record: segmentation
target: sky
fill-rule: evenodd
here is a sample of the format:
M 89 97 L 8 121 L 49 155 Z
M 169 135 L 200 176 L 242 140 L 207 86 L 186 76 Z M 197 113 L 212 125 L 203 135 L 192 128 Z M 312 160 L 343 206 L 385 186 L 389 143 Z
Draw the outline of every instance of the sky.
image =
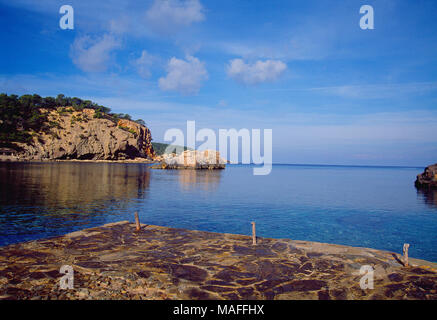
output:
M 171 128 L 185 128 L 187 120 L 196 120 L 196 129 L 273 129 L 273 163 L 424 166 L 437 162 L 437 4 L 435 0 L 346 0 L 268 1 L 240 0 L 185 0 L 114 1 L 0 0 L 0 35 L 3 43 L 0 52 L 0 92 L 11 94 L 37 94 L 44 96 L 64 95 L 89 99 L 111 108 L 113 112 L 130 114 L 135 119 L 142 118 L 151 130 L 154 141 L 164 143 L 164 133 Z M 62 5 L 71 5 L 74 10 L 74 29 L 61 30 L 59 22 L 63 15 L 59 11 Z M 360 26 L 361 5 L 371 5 L 374 10 L 374 29 L 362 30 Z

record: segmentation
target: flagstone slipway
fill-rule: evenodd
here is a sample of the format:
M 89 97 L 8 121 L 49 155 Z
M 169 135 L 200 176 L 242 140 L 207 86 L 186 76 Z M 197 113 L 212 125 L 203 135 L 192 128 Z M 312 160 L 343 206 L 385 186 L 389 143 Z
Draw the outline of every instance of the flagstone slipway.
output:
M 295 240 L 258 238 L 255 247 L 250 236 L 186 230 L 148 225 L 142 225 L 140 231 L 136 231 L 134 224 L 124 221 L 71 233 L 63 236 L 0 247 L 0 299 L 222 299 L 423 299 L 437 299 L 437 264 L 410 258 L 409 266 L 404 266 L 398 254 L 378 250 Z M 69 264 L 74 270 L 74 289 L 60 289 L 60 267 Z M 360 279 L 368 274 L 359 274 L 363 265 L 371 266 L 374 271 L 373 289 L 360 289 Z M 371 285 L 366 277 L 365 284 Z

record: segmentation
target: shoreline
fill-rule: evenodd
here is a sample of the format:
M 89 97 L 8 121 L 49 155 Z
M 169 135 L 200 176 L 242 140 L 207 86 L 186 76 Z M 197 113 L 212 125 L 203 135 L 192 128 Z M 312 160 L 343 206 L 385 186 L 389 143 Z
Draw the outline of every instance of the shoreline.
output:
M 371 299 L 437 299 L 437 263 L 411 258 L 409 267 L 402 265 L 399 254 L 375 249 L 286 239 L 257 238 L 257 245 L 253 245 L 251 236 L 162 227 L 142 224 L 141 230 L 137 232 L 133 223 L 122 221 L 71 233 L 62 236 L 7 245 L 0 248 L 0 299 L 206 299 L 255 299 L 350 299 L 354 300 Z M 59 288 L 60 270 L 61 265 L 71 265 L 75 273 L 74 289 L 63 290 Z M 360 269 L 364 264 L 374 267 L 374 290 L 360 288 Z
M 158 164 L 162 162 L 159 160 L 150 160 L 143 158 L 135 158 L 137 159 L 115 160 L 104 160 L 70 159 L 62 159 L 20 160 L 9 160 L 0 159 L 0 163 L 12 163 L 35 162 L 43 163 L 58 162 L 85 162 L 108 163 L 154 163 Z M 426 168 L 426 166 L 408 166 L 386 165 L 354 165 L 332 164 L 306 164 L 284 163 L 273 163 L 272 166 L 282 166 L 305 167 L 333 167 L 356 168 L 367 168 L 371 169 L 373 168 L 377 169 L 384 168 L 391 169 L 389 168 L 398 169 L 418 169 L 422 170 Z M 231 163 L 227 163 L 227 165 L 255 166 L 256 164 Z
M 145 163 L 150 164 L 159 163 L 159 161 L 157 160 L 151 160 L 143 158 L 135 158 L 137 159 L 115 160 L 104 160 L 82 159 L 51 159 L 29 160 L 4 160 L 0 159 L 0 163 L 27 163 L 25 162 L 32 163 L 44 163 L 63 162 L 86 163 Z

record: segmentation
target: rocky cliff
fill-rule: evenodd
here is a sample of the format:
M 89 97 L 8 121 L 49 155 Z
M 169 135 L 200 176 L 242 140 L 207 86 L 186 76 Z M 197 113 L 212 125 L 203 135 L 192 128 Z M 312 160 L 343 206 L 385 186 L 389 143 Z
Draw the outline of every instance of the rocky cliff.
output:
M 437 189 L 437 164 L 435 164 L 427 167 L 423 173 L 418 175 L 415 184 L 417 188 L 428 188 Z
M 31 133 L 33 139 L 28 143 L 16 143 L 19 160 L 77 159 L 110 160 L 119 160 L 139 158 L 153 159 L 155 155 L 151 142 L 151 131 L 146 127 L 130 120 L 115 120 L 108 117 L 104 117 L 93 109 L 85 109 L 78 111 L 68 107 L 55 110 L 40 109 L 41 113 L 46 115 L 48 130 Z

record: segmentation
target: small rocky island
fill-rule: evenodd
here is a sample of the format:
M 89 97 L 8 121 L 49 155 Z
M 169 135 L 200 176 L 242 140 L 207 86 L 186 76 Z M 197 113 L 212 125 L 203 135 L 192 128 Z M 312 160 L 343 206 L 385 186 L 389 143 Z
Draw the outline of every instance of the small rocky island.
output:
M 427 167 L 422 174 L 419 174 L 415 182 L 415 186 L 419 189 L 437 189 L 437 164 L 435 164 Z
M 202 151 L 194 150 L 186 150 L 179 154 L 174 153 L 168 154 L 164 154 L 162 157 L 162 161 L 157 165 L 151 167 L 157 169 L 205 169 L 209 170 L 218 169 L 224 169 L 226 164 L 226 160 L 220 157 L 220 152 L 213 150 L 206 150 Z

